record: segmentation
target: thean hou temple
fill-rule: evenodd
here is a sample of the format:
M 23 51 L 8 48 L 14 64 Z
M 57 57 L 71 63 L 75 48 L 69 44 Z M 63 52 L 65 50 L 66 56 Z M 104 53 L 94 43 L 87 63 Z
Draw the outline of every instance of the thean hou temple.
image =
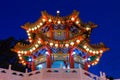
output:
M 36 77 L 36 80 L 64 80 L 69 78 L 69 80 L 106 80 L 105 74 L 101 75 L 103 74 L 101 73 L 100 77 L 95 77 L 97 76 L 90 77 L 90 75 L 88 75 L 92 73 L 87 72 L 88 68 L 97 64 L 98 64 L 99 61 L 102 55 L 105 51 L 110 50 L 102 42 L 94 44 L 91 44 L 90 41 L 90 36 L 93 29 L 97 27 L 98 26 L 91 22 L 85 23 L 79 18 L 79 12 L 77 11 L 73 11 L 72 14 L 71 14 L 67 16 L 60 16 L 60 12 L 58 10 L 56 16 L 53 16 L 49 14 L 45 11 L 42 11 L 41 14 L 42 14 L 40 18 L 35 22 L 33 23 L 27 23 L 22 26 L 22 27 L 26 32 L 28 36 L 27 43 L 18 42 L 14 47 L 12 50 L 16 52 L 18 54 L 20 62 L 21 63 L 24 65 L 26 65 L 34 71 L 39 70 L 44 72 L 35 72 L 37 73 L 35 74 L 40 73 L 40 75 Z M 23 79 L 26 80 L 34 80 L 35 76 L 31 77 L 33 78 Z M 40 77 L 41 74 L 42 77 Z M 33 74 L 29 75 L 30 76 Z

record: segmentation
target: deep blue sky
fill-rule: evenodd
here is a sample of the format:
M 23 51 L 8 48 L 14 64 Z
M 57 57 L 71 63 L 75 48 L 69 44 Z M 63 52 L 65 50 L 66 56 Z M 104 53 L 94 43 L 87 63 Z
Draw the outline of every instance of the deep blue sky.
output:
M 59 10 L 61 11 L 61 15 L 69 15 L 74 9 L 80 11 L 80 18 L 85 22 L 91 21 L 97 24 L 98 26 L 98 28 L 94 29 L 93 33 L 91 35 L 91 42 L 94 43 L 104 42 L 106 45 L 106 46 L 110 48 L 110 51 L 104 53 L 102 58 L 101 59 L 99 64 L 95 66 L 90 68 L 90 72 L 94 73 L 98 75 L 100 70 L 106 73 L 107 75 L 112 76 L 116 78 L 120 77 L 120 46 L 119 48 L 120 42 L 120 37 L 119 33 L 120 29 L 120 11 L 119 0 L 0 0 L 0 39 L 5 39 L 11 36 L 13 36 L 17 39 L 23 38 L 26 39 L 27 37 L 25 31 L 19 27 L 23 25 L 27 22 L 34 22 L 41 16 L 40 12 L 43 10 L 45 10 L 49 13 L 53 15 L 56 15 L 56 11 Z

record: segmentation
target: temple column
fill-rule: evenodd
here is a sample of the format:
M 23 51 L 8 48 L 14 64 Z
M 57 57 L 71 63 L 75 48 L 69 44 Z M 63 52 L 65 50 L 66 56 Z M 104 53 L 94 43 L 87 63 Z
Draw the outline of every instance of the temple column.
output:
M 33 72 L 35 69 L 35 65 L 34 61 L 34 59 L 35 61 L 34 56 L 32 56 L 31 68 Z
M 74 58 L 72 54 L 73 52 L 73 50 L 71 49 L 69 54 L 69 58 L 70 68 L 74 68 Z
M 46 65 L 47 68 L 51 68 L 51 51 L 49 49 L 48 51 L 46 63 L 47 67 Z
M 28 62 L 27 63 L 28 68 L 31 68 L 31 64 L 32 63 Z
M 84 69 L 85 70 L 87 71 L 88 69 L 88 64 L 86 63 L 85 62 Z
M 32 62 L 34 61 L 27 61 L 27 62 L 28 69 L 29 67 L 32 71 Z M 30 56 L 33 56 L 29 54 L 30 55 L 26 55 L 29 57 Z

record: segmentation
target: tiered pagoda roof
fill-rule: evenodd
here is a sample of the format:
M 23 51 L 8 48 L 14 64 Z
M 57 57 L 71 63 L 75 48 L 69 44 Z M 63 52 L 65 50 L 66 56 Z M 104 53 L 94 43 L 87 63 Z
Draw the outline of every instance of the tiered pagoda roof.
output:
M 22 64 L 26 65 L 30 61 L 34 62 L 34 65 L 38 65 L 39 64 L 47 61 L 46 55 L 50 55 L 52 59 L 53 56 L 54 58 L 54 60 L 66 60 L 67 57 L 70 58 L 70 54 L 72 56 L 74 56 L 73 61 L 79 63 L 83 65 L 87 65 L 87 67 L 90 67 L 90 65 L 94 65 L 98 63 L 100 58 L 105 51 L 109 50 L 103 43 L 91 44 L 90 41 L 90 35 L 92 30 L 98 26 L 91 22 L 85 23 L 79 18 L 79 12 L 77 11 L 73 11 L 73 13 L 68 16 L 61 17 L 59 12 L 58 11 L 57 16 L 53 16 L 49 14 L 45 11 L 41 11 L 42 15 L 35 23 L 27 23 L 21 28 L 25 29 L 28 36 L 28 40 L 26 41 L 30 42 L 28 44 L 24 44 L 20 42 L 16 44 L 14 48 L 12 50 L 18 53 L 19 58 Z M 31 57 L 31 61 L 26 59 L 30 57 Z M 67 59 L 69 63 L 69 61 L 71 59 Z M 51 60 L 51 61 L 52 62 L 53 60 Z

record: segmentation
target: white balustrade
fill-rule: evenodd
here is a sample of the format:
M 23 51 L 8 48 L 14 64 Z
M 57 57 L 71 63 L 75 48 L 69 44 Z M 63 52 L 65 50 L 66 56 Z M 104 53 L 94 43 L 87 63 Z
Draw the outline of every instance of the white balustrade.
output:
M 100 72 L 100 77 L 97 76 L 91 73 L 80 68 L 78 69 L 71 69 L 55 68 L 44 68 L 40 70 L 33 71 L 28 73 L 26 69 L 26 72 L 24 73 L 20 72 L 12 70 L 11 71 L 11 66 L 9 66 L 9 69 L 6 69 L 0 68 L 0 80 L 107 80 L 105 74 L 105 73 Z

